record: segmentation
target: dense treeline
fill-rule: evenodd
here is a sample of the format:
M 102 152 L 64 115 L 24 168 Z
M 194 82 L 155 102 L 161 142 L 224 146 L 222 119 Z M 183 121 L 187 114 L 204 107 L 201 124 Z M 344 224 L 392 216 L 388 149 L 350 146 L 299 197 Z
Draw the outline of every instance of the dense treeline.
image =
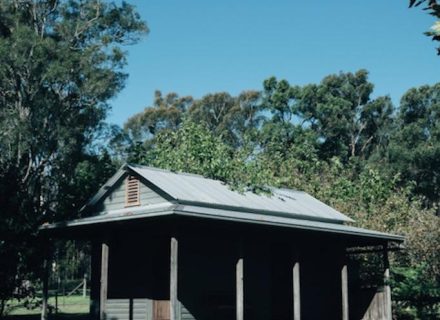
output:
M 373 97 L 373 84 L 368 81 L 368 71 L 360 70 L 355 73 L 341 73 L 327 76 L 320 83 L 301 86 L 290 85 L 287 81 L 270 78 L 264 81 L 262 91 L 244 91 L 236 97 L 224 92 L 208 94 L 200 99 L 156 92 L 153 105 L 128 119 L 121 131 L 112 141 L 112 152 L 118 160 L 196 173 L 222 180 L 239 189 L 250 189 L 256 192 L 268 192 L 267 185 L 273 185 L 304 190 L 353 217 L 359 226 L 401 234 L 407 237 L 406 250 L 394 256 L 396 286 L 394 293 L 400 304 L 396 310 L 402 318 L 404 313 L 425 319 L 438 317 L 440 294 L 440 220 L 438 212 L 440 198 L 438 177 L 440 173 L 440 84 L 410 89 L 402 97 L 398 106 L 394 106 L 389 96 Z
M 0 318 L 6 307 L 6 301 L 12 296 L 19 298 L 30 294 L 29 287 L 24 280 L 35 280 L 41 273 L 42 259 L 49 245 L 36 238 L 38 229 L 42 223 L 76 216 L 79 208 L 113 170 L 111 163 L 95 142 L 106 132 L 104 121 L 109 108 L 108 101 L 122 89 L 127 75 L 123 71 L 126 61 L 122 45 L 136 42 L 148 29 L 132 6 L 126 3 L 118 4 L 90 0 L 0 0 L 0 216 Z
M 149 30 L 131 5 L 91 0 L 0 0 L 0 318 L 7 308 L 6 303 L 11 297 L 21 298 L 29 295 L 26 279 L 38 284 L 44 253 L 49 248 L 56 263 L 56 275 L 68 280 L 82 277 L 87 270 L 87 246 L 76 243 L 42 243 L 38 236 L 38 228 L 42 223 L 78 217 L 79 208 L 116 169 L 122 162 L 132 162 L 197 173 L 227 181 L 233 188 L 267 193 L 269 185 L 302 189 L 353 217 L 357 225 L 407 235 L 406 250 L 394 256 L 394 299 L 399 303 L 396 312 L 409 318 L 435 318 L 439 310 L 440 240 L 439 222 L 440 84 L 410 89 L 395 106 L 388 96 L 375 97 L 366 71 L 330 75 L 317 84 L 296 86 L 275 78 L 266 79 L 258 91 L 244 91 L 236 97 L 224 92 L 208 94 L 200 99 L 157 92 L 152 106 L 129 118 L 122 129 L 104 123 L 109 109 L 108 101 L 122 89 L 127 75 L 123 71 L 126 61 L 123 45 L 134 43 Z

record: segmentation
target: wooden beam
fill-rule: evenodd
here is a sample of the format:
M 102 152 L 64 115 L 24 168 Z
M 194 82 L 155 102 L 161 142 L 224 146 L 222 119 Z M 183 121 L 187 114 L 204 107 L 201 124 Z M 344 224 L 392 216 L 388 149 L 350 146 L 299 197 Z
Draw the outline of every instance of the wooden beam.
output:
M 172 237 L 171 239 L 170 262 L 170 320 L 179 320 L 178 310 L 179 312 L 178 303 L 178 242 L 176 238 Z
M 342 320 L 347 320 L 349 319 L 349 315 L 348 294 L 348 275 L 347 264 L 344 263 L 341 270 L 341 279 L 342 299 Z
M 244 320 L 244 271 L 243 250 L 243 246 L 241 242 L 239 244 L 239 254 L 238 259 L 236 265 L 236 320 Z
M 100 295 L 100 320 L 105 320 L 106 318 L 106 306 L 108 287 L 108 268 L 109 252 L 109 248 L 108 244 L 104 243 L 102 244 L 101 255 L 101 272 Z
M 301 316 L 300 299 L 300 263 L 297 261 L 295 261 L 293 267 L 293 308 L 294 320 L 300 320 Z
M 383 247 L 379 247 L 381 248 L 367 249 L 360 249 L 348 250 L 347 249 L 346 254 L 362 254 L 375 253 L 379 253 L 383 252 Z M 401 246 L 397 246 L 393 247 L 388 247 L 388 252 L 393 251 L 400 251 L 405 249 L 405 247 Z
M 391 296 L 390 277 L 389 259 L 388 254 L 388 250 L 387 245 L 384 245 L 383 253 L 384 275 L 384 282 L 385 304 L 386 319 L 391 320 L 392 318 L 392 305 Z

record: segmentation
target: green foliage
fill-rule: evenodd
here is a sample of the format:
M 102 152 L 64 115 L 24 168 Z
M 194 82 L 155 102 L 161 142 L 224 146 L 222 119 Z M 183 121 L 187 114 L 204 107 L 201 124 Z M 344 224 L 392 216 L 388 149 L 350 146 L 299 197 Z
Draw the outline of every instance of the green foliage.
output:
M 269 180 L 267 170 L 263 170 L 258 162 L 252 161 L 248 161 L 252 150 L 244 148 L 236 152 L 218 136 L 209 131 L 204 125 L 196 124 L 191 121 L 185 121 L 181 127 L 175 131 L 165 131 L 159 134 L 154 141 L 154 145 L 150 145 L 148 149 L 144 149 L 138 158 L 138 163 L 168 169 L 173 171 L 194 173 L 229 183 L 233 187 L 241 190 L 245 190 L 251 189 L 255 191 L 263 191 L 267 185 L 267 181 Z
M 264 81 L 262 93 L 253 93 L 245 99 L 224 93 L 210 94 L 179 110 L 179 122 L 156 121 L 148 115 L 149 126 L 155 127 L 157 122 L 161 129 L 155 133 L 150 130 L 148 137 L 134 142 L 127 141 L 126 154 L 131 161 L 178 171 L 192 172 L 221 180 L 240 190 L 253 190 L 259 192 L 268 192 L 267 186 L 278 186 L 304 190 L 353 218 L 357 226 L 404 235 L 406 250 L 392 255 L 393 265 L 417 272 L 421 286 L 438 290 L 440 281 L 440 217 L 435 214 L 439 194 L 437 176 L 437 149 L 440 145 L 437 114 L 439 85 L 410 89 L 402 98 L 400 108 L 395 110 L 388 96 L 372 99 L 373 86 L 365 69 L 354 73 L 341 73 L 325 77 L 320 83 L 298 87 L 273 77 Z M 407 306 L 418 317 L 428 316 L 425 311 L 420 311 L 413 300 L 407 301 L 403 295 L 396 294 L 397 312 L 402 315 Z M 368 270 L 368 264 L 378 262 L 364 256 L 359 262 Z M 405 291 L 406 281 L 394 283 L 396 292 Z M 147 114 L 156 112 L 159 108 L 154 107 L 136 116 L 138 120 Z M 435 291 L 427 291 L 426 295 L 434 299 Z M 129 133 L 134 126 L 129 122 L 125 128 Z M 240 108 L 236 101 L 248 101 Z M 423 261 L 423 272 L 418 269 Z M 137 126 L 143 126 L 142 119 Z
M 136 114 L 128 119 L 124 126 L 124 128 L 134 141 L 140 141 L 148 139 L 157 134 L 163 130 L 176 130 L 183 120 L 183 116 L 193 101 L 192 97 L 178 97 L 178 95 L 174 93 L 170 93 L 163 97 L 161 91 L 156 91 L 153 105 L 146 108 L 143 112 Z
M 264 122 L 263 129 L 263 141 L 278 141 L 284 151 L 302 137 L 306 131 L 315 134 L 312 138 L 321 158 L 327 161 L 333 157 L 338 157 L 341 161 L 346 162 L 355 157 L 366 159 L 379 148 L 385 145 L 392 120 L 393 107 L 389 97 L 382 97 L 371 99 L 373 84 L 368 81 L 368 73 L 364 69 L 354 73 L 342 73 L 325 77 L 319 84 L 311 84 L 303 87 L 291 86 L 284 80 L 279 81 L 273 77 L 264 81 L 263 102 L 263 109 L 271 113 L 272 117 Z
M 35 237 L 38 226 L 45 222 L 72 216 L 78 209 L 79 203 L 89 196 L 84 193 L 96 190 L 96 183 L 83 174 L 85 170 L 99 167 L 104 179 L 109 171 L 102 165 L 110 160 L 95 156 L 90 144 L 101 129 L 108 109 L 107 101 L 122 89 L 126 75 L 122 72 L 126 61 L 121 45 L 135 43 L 148 29 L 132 6 L 124 3 L 119 6 L 113 3 L 90 0 L 67 0 L 63 1 L 45 0 L 6 0 L 0 2 L 0 101 L 0 126 L 2 130 L 0 137 L 0 187 L 4 191 L 0 200 L 2 211 L 0 227 L 0 302 L 8 298 L 23 279 L 29 279 L 39 270 L 42 246 L 35 247 Z
M 150 150 L 140 162 L 143 163 L 168 169 L 175 171 L 191 172 L 199 174 L 203 174 L 209 177 L 224 180 L 231 168 L 231 160 L 232 150 L 226 145 L 222 141 L 219 137 L 213 135 L 204 126 L 195 124 L 191 122 L 186 122 L 178 131 L 167 131 L 159 134 L 155 140 L 155 147 Z
M 440 174 L 440 98 L 440 83 L 432 86 L 424 86 L 408 90 L 402 97 L 399 112 L 396 121 L 396 127 L 391 137 L 390 145 L 387 149 L 387 156 L 391 169 L 395 172 L 400 173 L 404 183 L 413 182 L 413 186 L 415 194 L 422 195 L 425 199 L 425 204 L 429 206 L 436 206 L 440 198 L 439 180 Z
M 191 97 L 180 97 L 175 93 L 170 93 L 163 97 L 161 91 L 155 91 L 155 100 L 152 106 L 145 108 L 145 110 L 129 118 L 124 125 L 124 130 L 126 135 L 125 139 L 121 137 L 123 141 L 128 140 L 130 144 L 141 142 L 146 145 L 160 132 L 166 130 L 176 130 L 186 118 L 196 123 L 200 123 L 207 127 L 212 132 L 222 137 L 223 140 L 230 145 L 236 147 L 244 143 L 243 136 L 251 133 L 253 129 L 259 126 L 262 120 L 260 112 L 260 93 L 255 91 L 245 91 L 236 97 L 233 97 L 227 93 L 219 93 L 209 94 L 199 99 L 195 100 Z
M 380 97 L 372 100 L 371 96 L 373 89 L 373 84 L 368 81 L 368 71 L 360 70 L 355 73 L 342 73 L 325 77 L 319 85 L 304 86 L 299 111 L 304 123 L 309 124 L 319 137 L 321 158 L 327 159 L 336 156 L 345 161 L 353 157 L 367 158 L 377 147 L 385 142 L 384 132 L 386 132 L 391 122 L 391 117 L 393 108 L 389 97 Z
M 440 18 L 440 5 L 439 5 L 437 0 L 409 0 L 409 7 L 416 7 L 421 5 L 424 4 L 426 5 L 424 9 L 424 10 L 428 11 L 429 14 L 437 18 Z M 428 36 L 431 37 L 433 41 L 440 41 L 440 22 L 436 21 L 434 25 L 432 26 L 430 31 L 424 33 Z M 437 50 L 438 55 L 440 55 L 440 46 Z
M 393 289 L 392 294 L 396 301 L 397 313 L 399 319 L 437 319 L 440 312 L 440 289 L 437 283 L 434 282 L 425 276 L 426 268 L 426 264 L 422 263 L 411 268 L 405 267 L 398 267 L 393 269 L 391 277 L 391 285 Z

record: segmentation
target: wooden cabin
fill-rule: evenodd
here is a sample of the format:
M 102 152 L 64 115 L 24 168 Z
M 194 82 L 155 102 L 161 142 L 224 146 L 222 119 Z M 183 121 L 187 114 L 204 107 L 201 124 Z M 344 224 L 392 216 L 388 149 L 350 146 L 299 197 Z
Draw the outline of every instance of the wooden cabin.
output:
M 173 172 L 136 165 L 125 165 L 106 183 L 82 210 L 82 219 L 42 226 L 43 233 L 49 236 L 92 241 L 91 310 L 92 319 L 121 320 L 242 320 L 391 319 L 391 294 L 387 281 L 372 289 L 359 286 L 357 268 L 351 269 L 347 256 L 362 252 L 378 252 L 383 255 L 383 263 L 377 266 L 385 279 L 389 276 L 387 250 L 403 241 L 403 237 L 350 226 L 351 219 L 304 192 L 286 189 L 273 189 L 270 195 L 234 191 L 222 182 L 191 174 Z

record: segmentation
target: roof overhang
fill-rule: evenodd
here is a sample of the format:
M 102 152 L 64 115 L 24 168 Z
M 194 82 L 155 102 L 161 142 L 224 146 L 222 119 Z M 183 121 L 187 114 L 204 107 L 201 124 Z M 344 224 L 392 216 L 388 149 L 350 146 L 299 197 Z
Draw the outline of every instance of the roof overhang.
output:
M 356 227 L 348 225 L 318 221 L 314 221 L 303 219 L 299 219 L 268 215 L 260 213 L 228 210 L 190 205 L 171 203 L 163 203 L 143 207 L 122 209 L 111 213 L 88 217 L 69 221 L 50 224 L 46 224 L 40 227 L 40 232 L 48 232 L 55 230 L 85 228 L 102 225 L 125 222 L 136 220 L 141 220 L 148 221 L 148 219 L 167 216 L 174 216 L 189 217 L 241 223 L 265 225 L 275 227 L 285 228 L 336 235 L 341 235 L 369 239 L 373 241 L 396 242 L 404 242 L 404 236 L 385 233 Z

